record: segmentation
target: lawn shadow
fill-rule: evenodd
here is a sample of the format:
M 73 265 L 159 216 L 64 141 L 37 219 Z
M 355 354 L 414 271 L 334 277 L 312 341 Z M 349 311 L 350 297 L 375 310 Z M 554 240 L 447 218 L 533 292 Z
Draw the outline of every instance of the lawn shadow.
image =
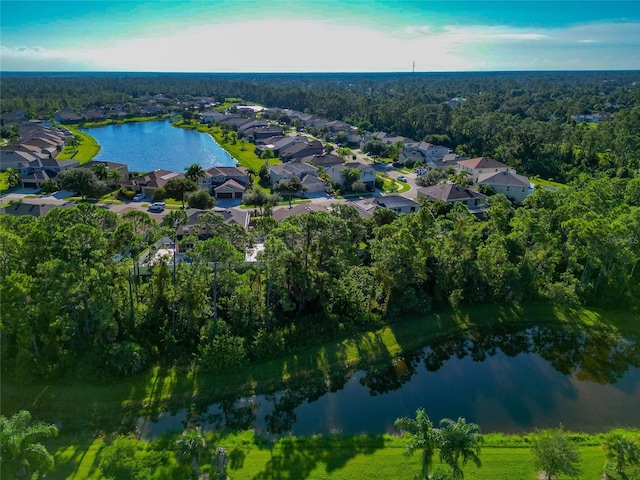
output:
M 280 440 L 275 446 L 267 443 L 258 447 L 262 449 L 271 449 L 271 456 L 264 469 L 252 478 L 255 480 L 306 479 L 318 468 L 324 465 L 325 471 L 330 473 L 345 467 L 349 461 L 359 455 L 371 455 L 377 450 L 384 447 L 384 437 L 364 435 L 355 437 L 348 436 L 330 435 L 328 436 L 316 436 L 304 439 L 299 439 L 287 437 Z

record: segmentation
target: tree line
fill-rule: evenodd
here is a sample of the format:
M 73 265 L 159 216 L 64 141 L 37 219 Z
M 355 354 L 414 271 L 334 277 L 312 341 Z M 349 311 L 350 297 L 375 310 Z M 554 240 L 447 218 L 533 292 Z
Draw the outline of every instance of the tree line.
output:
M 511 73 L 423 74 L 139 74 L 28 75 L 7 74 L 0 80 L 3 93 L 0 103 L 2 112 L 22 110 L 35 117 L 50 118 L 55 110 L 66 107 L 83 108 L 130 102 L 136 99 L 162 93 L 162 102 L 192 102 L 203 95 L 223 103 L 226 98 L 238 98 L 272 107 L 289 108 L 314 114 L 330 120 L 342 120 L 368 132 L 381 131 L 447 146 L 465 156 L 488 155 L 515 167 L 522 173 L 567 182 L 583 172 L 606 172 L 609 176 L 630 177 L 636 175 L 640 166 L 640 90 L 637 72 L 515 72 Z M 594 113 L 614 115 L 597 123 L 574 122 L 575 115 Z M 452 98 L 457 98 L 457 105 L 449 106 Z

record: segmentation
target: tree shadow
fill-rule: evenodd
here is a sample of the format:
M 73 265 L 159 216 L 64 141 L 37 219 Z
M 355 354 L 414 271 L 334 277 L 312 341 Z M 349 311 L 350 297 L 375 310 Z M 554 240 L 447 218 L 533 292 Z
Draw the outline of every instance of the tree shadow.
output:
M 259 449 L 271 449 L 271 457 L 263 470 L 253 477 L 254 480 L 304 479 L 309 478 L 312 472 L 323 464 L 328 474 L 345 467 L 349 461 L 359 455 L 371 455 L 377 450 L 384 447 L 384 440 L 382 436 L 361 435 L 356 437 L 350 436 L 329 435 L 329 436 L 316 436 L 304 439 L 299 439 L 288 437 L 282 439 L 275 445 L 267 443 L 260 444 Z

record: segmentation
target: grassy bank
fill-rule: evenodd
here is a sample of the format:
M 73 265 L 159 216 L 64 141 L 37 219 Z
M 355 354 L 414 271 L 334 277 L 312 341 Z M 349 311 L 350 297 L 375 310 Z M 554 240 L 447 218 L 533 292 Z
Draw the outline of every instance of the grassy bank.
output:
M 170 118 L 169 114 L 164 116 L 141 116 L 119 119 L 109 119 L 97 122 L 86 122 L 80 125 L 80 128 L 89 128 L 105 126 L 110 125 L 119 125 L 128 123 L 132 123 L 163 120 Z
M 210 450 L 218 446 L 224 447 L 230 459 L 227 474 L 234 479 L 317 479 L 340 480 L 363 478 L 386 480 L 390 479 L 411 478 L 420 471 L 418 451 L 411 458 L 404 455 L 405 439 L 398 435 L 360 436 L 327 435 L 301 438 L 289 437 L 271 441 L 254 436 L 251 431 L 235 435 L 208 435 Z M 481 480 L 533 480 L 537 478 L 534 457 L 530 449 L 531 436 L 509 436 L 492 434 L 486 437 L 480 455 L 483 465 L 479 468 L 471 463 L 464 467 L 464 479 Z M 100 479 L 103 475 L 99 467 L 102 449 L 111 439 L 99 438 L 94 440 L 82 439 L 74 446 L 60 445 L 60 438 L 50 442 L 49 447 L 55 458 L 55 471 L 47 478 L 58 479 Z M 164 450 L 168 451 L 162 464 L 155 468 L 152 478 L 186 478 L 189 470 L 176 460 L 174 444 L 176 433 L 170 433 L 151 443 L 139 442 L 137 455 L 141 459 L 150 453 Z M 582 472 L 578 479 L 589 480 L 599 478 L 605 462 L 601 436 L 574 435 L 573 439 L 579 446 Z M 448 469 L 435 456 L 432 471 Z M 206 469 L 211 460 L 206 454 L 200 463 Z M 627 434 L 637 435 L 639 431 L 626 431 Z
M 251 365 L 226 374 L 214 375 L 196 368 L 157 366 L 142 375 L 98 384 L 89 382 L 70 384 L 60 381 L 22 386 L 7 381 L 7 375 L 2 375 L 2 400 L 3 412 L 12 413 L 23 408 L 31 410 L 35 416 L 67 425 L 71 429 L 79 432 L 97 428 L 108 430 L 130 427 L 133 420 L 143 415 L 156 416 L 163 411 L 181 408 L 197 403 L 209 403 L 225 398 L 252 395 L 259 392 L 270 392 L 312 378 L 331 378 L 380 361 L 415 351 L 436 338 L 477 327 L 489 327 L 503 325 L 562 324 L 569 328 L 592 328 L 596 325 L 633 336 L 640 336 L 640 327 L 635 317 L 624 312 L 607 312 L 587 309 L 561 310 L 548 305 L 533 305 L 525 307 L 499 307 L 487 305 L 458 311 L 449 310 L 404 320 L 376 330 L 357 333 L 340 340 L 299 349 L 279 359 Z
M 90 161 L 97 155 L 100 150 L 100 146 L 94 138 L 88 134 L 77 129 L 76 127 L 65 125 L 74 135 L 78 140 L 78 144 L 75 146 L 69 145 L 65 146 L 64 150 L 57 156 L 57 159 L 62 160 L 74 160 L 78 161 L 82 164 Z
M 257 172 L 265 161 L 254 153 L 255 146 L 249 142 L 242 143 L 239 139 L 235 144 L 224 138 L 222 130 L 216 126 L 178 121 L 172 124 L 176 127 L 195 130 L 211 135 L 220 146 L 229 153 L 232 157 L 236 159 L 241 166 L 252 169 Z M 277 159 L 270 159 L 269 164 L 277 164 L 282 163 Z

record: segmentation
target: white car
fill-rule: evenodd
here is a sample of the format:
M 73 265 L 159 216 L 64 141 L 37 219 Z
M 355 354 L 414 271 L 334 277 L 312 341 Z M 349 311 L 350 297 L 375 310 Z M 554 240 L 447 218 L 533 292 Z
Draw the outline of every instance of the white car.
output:
M 148 208 L 148 210 L 153 211 L 163 211 L 165 208 L 165 202 L 155 202 L 151 204 L 150 204 Z
M 133 201 L 142 201 L 144 199 L 145 195 L 142 193 L 138 193 L 140 194 L 136 194 L 133 198 Z
M 407 178 L 403 175 L 399 175 L 397 178 L 398 180 L 403 182 L 407 182 Z

